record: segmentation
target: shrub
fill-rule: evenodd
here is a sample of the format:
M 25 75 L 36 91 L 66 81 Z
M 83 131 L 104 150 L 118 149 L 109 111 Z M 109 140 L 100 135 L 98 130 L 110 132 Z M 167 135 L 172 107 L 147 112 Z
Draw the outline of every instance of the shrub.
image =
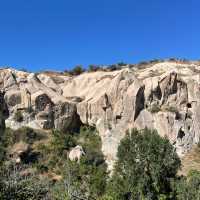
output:
M 122 69 L 120 68 L 122 67 L 116 64 L 111 64 L 113 65 L 109 65 L 107 69 L 110 71 L 114 71 Z
M 69 74 L 73 76 L 76 76 L 81 74 L 86 71 L 84 69 L 81 65 L 78 65 L 73 68 L 74 69 L 69 70 L 65 70 L 64 72 Z
M 164 196 L 166 196 L 169 200 L 172 191 L 171 184 L 171 180 L 175 179 L 177 171 L 180 167 L 180 160 L 177 155 L 174 148 L 170 143 L 168 139 L 162 138 L 158 135 L 156 131 L 145 129 L 141 131 L 134 130 L 123 139 L 122 140 L 119 146 L 117 155 L 118 159 L 115 166 L 113 175 L 109 185 L 108 192 L 110 195 L 111 193 L 115 200 L 138 199 L 153 199 L 157 200 Z
M 178 112 L 177 108 L 173 106 L 169 106 L 165 108 L 166 111 L 176 113 Z
M 159 63 L 165 61 L 161 59 L 152 59 L 154 60 L 150 60 L 149 63 L 154 64 Z
M 43 182 L 40 180 L 33 174 L 26 175 L 25 173 L 24 173 L 27 168 L 26 167 L 11 165 L 12 166 L 7 166 L 1 169 L 0 174 L 1 179 L 0 180 L 0 199 L 7 200 L 39 200 L 43 199 L 47 196 L 48 190 L 48 185 Z
M 12 136 L 11 141 L 12 139 L 12 144 L 17 143 L 21 141 L 26 142 L 24 143 L 32 144 L 36 141 L 46 138 L 46 135 L 41 132 L 42 131 L 37 131 L 31 128 L 27 127 L 23 127 L 21 128 L 20 128 L 16 130 L 12 131 Z
M 148 110 L 152 113 L 156 113 L 160 111 L 161 109 L 159 105 L 158 104 L 155 104 L 151 105 L 151 106 Z
M 91 72 L 95 72 L 101 69 L 99 66 L 95 65 L 89 65 L 88 67 L 88 71 Z
M 123 62 L 119 62 L 118 64 L 117 62 L 117 65 L 122 67 L 127 65 L 127 64 Z
M 175 187 L 176 199 L 179 200 L 184 200 L 186 199 L 195 200 L 199 199 L 200 195 L 200 172 L 195 170 L 191 170 L 193 171 L 190 171 L 187 177 L 182 177 L 176 182 Z
M 22 122 L 23 120 L 23 115 L 21 111 L 19 110 L 17 111 L 16 111 L 14 116 L 14 120 L 18 122 Z
M 80 159 L 80 163 L 74 162 L 69 161 L 64 163 L 64 165 L 62 173 L 63 179 L 60 183 L 56 184 L 56 189 L 55 187 L 53 191 L 54 199 L 58 199 L 58 200 L 67 198 L 72 199 L 96 199 L 99 197 L 103 196 L 104 192 L 105 192 L 107 176 L 105 160 L 101 151 L 101 142 L 99 137 L 97 134 L 95 128 L 85 126 L 80 128 L 81 129 L 79 134 L 74 135 L 74 138 L 76 138 L 76 143 L 82 146 L 86 155 Z
M 40 158 L 38 161 L 37 168 L 39 171 L 43 171 L 45 169 L 46 171 L 51 170 L 57 171 L 57 173 L 61 173 L 62 169 L 63 166 L 67 159 L 67 153 L 72 147 L 76 146 L 76 141 L 74 137 L 68 133 L 65 134 L 60 131 L 56 130 L 52 130 L 51 137 L 50 141 L 46 144 L 39 144 L 37 147 L 37 151 L 40 152 Z M 40 164 L 41 162 L 43 165 L 42 167 Z
M 0 135 L 0 166 L 1 166 L 6 158 L 7 147 L 8 147 L 11 142 L 12 134 L 11 130 L 8 128 L 4 130 L 1 130 Z
M 53 151 L 59 155 L 59 154 L 61 155 L 62 154 L 64 150 L 68 150 L 76 145 L 76 143 L 73 137 L 68 133 L 65 134 L 57 130 L 53 130 L 52 133 L 52 139 L 50 143 L 50 145 Z

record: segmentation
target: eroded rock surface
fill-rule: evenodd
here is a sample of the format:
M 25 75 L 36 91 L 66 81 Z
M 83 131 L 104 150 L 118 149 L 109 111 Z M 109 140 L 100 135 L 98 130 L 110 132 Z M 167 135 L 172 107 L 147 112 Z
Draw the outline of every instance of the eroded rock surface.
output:
M 14 129 L 17 129 L 23 126 L 27 126 L 38 129 L 50 129 L 55 128 L 67 130 L 74 128 L 74 124 L 79 125 L 81 121 L 77 115 L 75 103 L 69 101 L 59 93 L 62 90 L 59 84 L 54 83 L 54 80 L 46 75 L 29 73 L 25 72 L 18 71 L 11 69 L 0 69 L 1 85 L 1 90 L 5 90 L 5 100 L 7 104 L 9 112 L 9 117 L 6 121 L 6 125 Z M 20 112 L 23 116 L 23 121 L 16 121 L 16 115 Z M 14 77 L 13 84 L 8 84 L 9 76 Z M 56 91 L 55 84 L 58 88 Z M 63 78 L 63 82 L 65 81 Z
M 22 72 L 11 69 L 2 69 L 0 72 L 0 88 L 5 91 L 5 98 L 9 111 L 9 117 L 6 121 L 7 125 L 13 128 L 18 128 L 25 125 L 35 128 L 43 128 L 47 129 L 56 128 L 65 130 L 70 129 L 74 129 L 82 123 L 97 127 L 102 141 L 102 149 L 107 161 L 109 165 L 109 169 L 112 169 L 116 154 L 118 145 L 128 129 L 135 127 L 140 129 L 147 127 L 157 129 L 158 133 L 163 136 L 167 136 L 176 148 L 179 155 L 181 156 L 191 149 L 192 145 L 199 142 L 200 131 L 200 65 L 196 63 L 161 62 L 163 63 L 149 64 L 142 68 L 137 67 L 132 69 L 124 68 L 121 70 L 110 72 L 105 72 L 101 71 L 88 73 L 84 73 L 75 77 L 69 77 L 59 74 L 43 73 L 37 74 Z M 23 122 L 17 122 L 14 118 L 17 111 L 21 111 L 23 115 Z

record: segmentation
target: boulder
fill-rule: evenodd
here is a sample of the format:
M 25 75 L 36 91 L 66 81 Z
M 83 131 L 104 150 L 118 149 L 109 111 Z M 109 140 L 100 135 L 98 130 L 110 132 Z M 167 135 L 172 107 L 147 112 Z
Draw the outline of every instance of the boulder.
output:
M 84 153 L 82 146 L 78 145 L 72 149 L 69 153 L 69 157 L 70 161 L 77 161 L 79 164 L 81 157 L 85 155 L 85 151 Z

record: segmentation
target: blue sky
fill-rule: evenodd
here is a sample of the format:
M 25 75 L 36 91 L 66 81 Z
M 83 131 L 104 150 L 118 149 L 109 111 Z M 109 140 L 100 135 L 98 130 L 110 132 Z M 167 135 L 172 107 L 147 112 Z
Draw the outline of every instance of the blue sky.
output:
M 52 69 L 53 70 L 64 70 L 78 64 L 85 66 L 92 64 L 110 64 L 122 61 L 130 63 L 157 58 L 164 58 L 175 57 L 193 59 L 200 59 L 200 0 L 0 0 L 0 66 L 11 66 L 19 68 L 26 68 L 32 71 Z

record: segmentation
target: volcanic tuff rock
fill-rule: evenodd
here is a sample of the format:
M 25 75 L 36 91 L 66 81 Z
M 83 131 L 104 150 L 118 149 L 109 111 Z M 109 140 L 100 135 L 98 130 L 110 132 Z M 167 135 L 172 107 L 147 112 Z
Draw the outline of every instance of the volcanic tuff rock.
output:
M 9 117 L 6 121 L 6 125 L 15 129 L 25 125 L 35 128 L 43 128 L 47 129 L 56 128 L 66 130 L 77 128 L 82 123 L 97 127 L 102 141 L 102 149 L 111 170 L 115 158 L 119 141 L 124 137 L 126 130 L 134 127 L 141 128 L 149 127 L 157 129 L 159 134 L 163 136 L 166 135 L 175 146 L 179 155 L 181 156 L 191 149 L 192 145 L 198 143 L 200 134 L 200 65 L 196 63 L 161 62 L 156 64 L 150 64 L 143 67 L 137 67 L 130 69 L 125 67 L 121 70 L 109 72 L 100 71 L 96 72 L 84 73 L 78 76 L 72 77 L 65 76 L 57 73 L 42 73 L 36 74 L 18 71 L 11 69 L 0 69 L 0 88 L 5 91 L 5 98 L 9 111 Z M 17 122 L 15 119 L 16 112 L 23 112 L 23 122 Z

